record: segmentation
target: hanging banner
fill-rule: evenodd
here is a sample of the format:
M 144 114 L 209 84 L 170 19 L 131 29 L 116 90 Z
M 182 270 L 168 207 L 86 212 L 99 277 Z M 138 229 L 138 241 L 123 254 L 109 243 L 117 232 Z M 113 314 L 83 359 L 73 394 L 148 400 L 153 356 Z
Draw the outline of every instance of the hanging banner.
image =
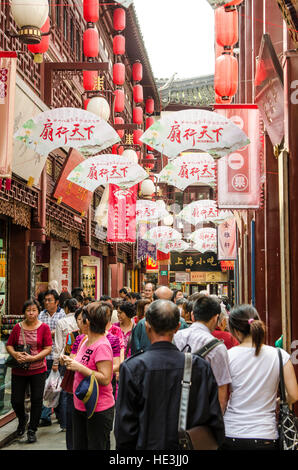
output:
M 12 172 L 13 139 L 14 121 L 15 92 L 16 84 L 16 74 L 17 54 L 14 52 L 0 52 L 0 178 L 11 178 Z
M 190 235 L 189 239 L 194 242 L 193 250 L 194 249 L 202 253 L 209 252 L 207 251 L 217 252 L 217 230 L 214 228 L 205 227 L 197 230 Z
M 109 190 L 108 221 L 107 243 L 134 243 L 136 240 L 136 204 L 138 185 L 136 185 L 129 189 L 123 190 L 118 186 L 110 183 Z
M 184 207 L 177 217 L 184 220 L 192 225 L 196 225 L 196 224 L 210 221 L 214 223 L 220 223 L 228 218 L 233 217 L 232 212 L 227 210 L 219 210 L 217 206 L 216 201 L 207 199 L 209 200 L 203 200 L 195 201 L 191 203 Z
M 137 228 L 138 226 L 137 237 L 137 263 L 144 259 L 148 256 L 156 261 L 157 257 L 157 249 L 155 244 L 149 242 L 143 238 L 147 231 L 157 226 L 157 222 L 156 220 L 149 223 L 144 222 L 138 223 Z
M 43 112 L 25 122 L 14 135 L 16 139 L 23 142 L 34 151 L 42 155 L 47 155 L 52 151 L 60 147 L 70 147 L 78 149 L 84 156 L 94 155 L 120 141 L 120 138 L 114 128 L 103 119 L 94 114 L 79 108 L 66 108 L 57 108 Z
M 223 223 L 218 226 L 218 260 L 228 261 L 237 259 L 237 245 L 236 228 L 237 228 L 235 219 L 228 219 Z
M 67 177 L 69 174 L 77 165 L 85 160 L 83 156 L 75 149 L 71 149 L 64 163 L 59 180 L 57 182 L 54 192 L 54 197 L 58 199 L 58 203 L 64 202 L 63 203 L 71 207 L 84 215 L 87 213 L 88 209 L 93 197 L 93 193 L 72 182 L 68 181 Z
M 235 105 L 215 105 L 214 107 L 219 114 L 224 115 L 234 122 L 249 135 L 250 144 L 218 160 L 217 198 L 218 208 L 223 209 L 259 209 L 261 200 L 261 178 L 260 157 L 262 146 L 261 140 L 260 117 L 259 111 L 257 105 Z
M 175 159 L 168 163 L 157 177 L 159 182 L 175 186 L 181 190 L 183 190 L 188 186 L 198 184 L 211 185 L 215 184 L 216 176 L 216 164 L 213 158 L 208 153 L 185 153 L 184 155 Z

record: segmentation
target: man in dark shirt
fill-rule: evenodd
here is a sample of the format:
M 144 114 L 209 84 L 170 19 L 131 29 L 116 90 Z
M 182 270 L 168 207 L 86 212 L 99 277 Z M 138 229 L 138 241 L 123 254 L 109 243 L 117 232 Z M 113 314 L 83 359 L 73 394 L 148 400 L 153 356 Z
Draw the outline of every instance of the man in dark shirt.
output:
M 164 300 L 157 300 L 151 304 L 146 314 L 146 328 L 151 344 L 148 350 L 131 357 L 121 364 L 118 395 L 116 406 L 115 431 L 116 445 L 116 450 L 179 450 L 178 433 L 178 420 L 185 355 L 172 343 L 173 336 L 180 326 L 180 313 L 178 307 L 170 301 Z M 187 428 L 202 425 L 209 426 L 219 446 L 224 441 L 224 423 L 218 399 L 217 385 L 209 363 L 198 356 L 193 356 L 192 376 L 189 403 Z

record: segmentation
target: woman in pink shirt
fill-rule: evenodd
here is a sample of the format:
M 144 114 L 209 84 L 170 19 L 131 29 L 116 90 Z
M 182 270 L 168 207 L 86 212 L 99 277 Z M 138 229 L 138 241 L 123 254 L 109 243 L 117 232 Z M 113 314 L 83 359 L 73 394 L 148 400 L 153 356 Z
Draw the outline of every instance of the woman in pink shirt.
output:
M 84 342 L 79 349 L 75 359 L 64 356 L 64 358 L 67 369 L 75 371 L 73 390 L 74 405 L 73 422 L 73 450 L 109 450 L 109 439 L 113 424 L 114 410 L 114 402 L 113 391 L 111 382 L 113 373 L 113 354 L 111 345 L 105 334 L 108 317 L 107 313 L 108 307 L 102 305 L 98 302 L 93 302 L 84 307 L 82 313 L 83 323 L 87 325 L 88 331 L 88 340 Z M 85 406 L 83 402 L 77 398 L 75 391 L 82 380 L 86 377 L 94 374 L 99 386 L 99 396 L 95 411 L 88 420 Z

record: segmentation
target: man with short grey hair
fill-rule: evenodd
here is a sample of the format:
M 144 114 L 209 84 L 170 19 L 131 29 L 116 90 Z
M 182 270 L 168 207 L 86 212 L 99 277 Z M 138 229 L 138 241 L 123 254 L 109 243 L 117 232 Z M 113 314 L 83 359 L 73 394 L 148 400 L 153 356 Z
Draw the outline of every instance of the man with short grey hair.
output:
M 151 345 L 148 350 L 131 357 L 121 364 L 119 386 L 116 405 L 115 428 L 116 450 L 179 450 L 178 425 L 180 402 L 185 356 L 172 342 L 173 336 L 178 331 L 180 316 L 179 309 L 173 302 L 165 300 L 157 300 L 152 303 L 146 313 L 146 329 Z M 202 425 L 210 428 L 219 446 L 224 441 L 224 424 L 218 398 L 216 381 L 209 364 L 198 356 L 192 356 L 192 374 L 189 398 L 189 407 L 187 429 Z

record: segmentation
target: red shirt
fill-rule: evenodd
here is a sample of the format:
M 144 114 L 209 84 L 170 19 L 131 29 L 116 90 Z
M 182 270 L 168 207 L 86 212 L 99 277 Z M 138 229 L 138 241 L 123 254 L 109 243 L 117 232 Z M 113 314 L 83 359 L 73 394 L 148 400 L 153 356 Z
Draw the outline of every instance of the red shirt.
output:
M 52 345 L 52 338 L 50 329 L 48 325 L 44 323 L 42 323 L 37 329 L 33 330 L 28 330 L 24 329 L 25 338 L 27 344 L 31 346 L 31 355 L 36 355 L 42 351 L 46 347 Z M 46 358 L 39 361 L 30 363 L 29 369 L 27 370 L 20 368 L 13 368 L 12 373 L 19 376 L 24 376 L 33 375 L 45 372 L 47 370 L 46 363 Z M 16 324 L 13 329 L 10 335 L 6 344 L 8 346 L 14 346 L 23 344 L 23 339 L 21 333 L 21 328 L 19 324 Z
M 218 339 L 223 340 L 225 345 L 227 349 L 230 349 L 235 346 L 239 345 L 239 342 L 232 336 L 230 332 L 219 330 L 221 329 L 217 328 L 212 332 L 212 335 Z

